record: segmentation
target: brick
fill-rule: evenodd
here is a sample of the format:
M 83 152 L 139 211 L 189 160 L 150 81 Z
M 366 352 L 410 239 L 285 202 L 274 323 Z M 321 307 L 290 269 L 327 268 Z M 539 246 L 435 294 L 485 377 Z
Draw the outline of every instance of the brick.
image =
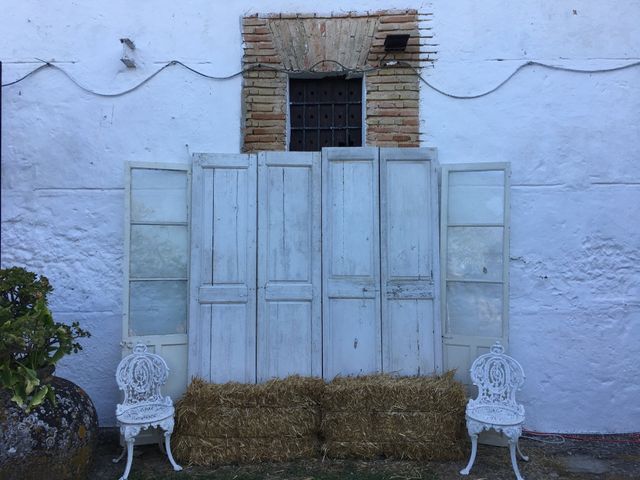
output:
M 263 103 L 258 103 L 252 102 L 250 98 L 245 97 L 243 100 L 245 103 L 247 111 L 254 112 L 274 112 L 279 106 L 275 104 Z
M 272 37 L 271 32 L 263 34 L 243 34 L 243 41 L 246 43 L 250 43 L 253 45 L 257 43 L 267 43 L 272 44 Z
M 419 99 L 419 91 L 386 91 L 384 92 L 375 92 L 367 93 L 367 101 L 372 100 L 396 100 Z
M 383 101 L 385 102 L 377 101 L 369 101 L 367 105 L 367 112 L 381 108 L 402 108 L 416 106 L 414 105 L 406 105 L 404 101 Z
M 418 91 L 419 87 L 418 82 L 406 83 L 399 83 L 388 83 L 382 84 L 372 85 L 370 89 L 368 87 L 367 91 L 377 91 L 381 92 L 386 91 Z
M 253 115 L 252 113 L 252 118 L 256 120 L 286 120 L 286 115 L 283 113 L 254 113 Z
M 402 124 L 406 126 L 418 126 L 419 124 L 419 120 L 416 115 L 416 117 L 412 118 L 403 118 L 402 120 Z
M 394 77 L 384 76 L 368 76 L 366 80 L 367 88 L 370 84 L 389 83 L 418 83 L 418 77 L 414 74 L 409 73 L 405 74 L 401 74 Z
M 282 120 L 257 120 L 253 118 L 248 114 L 245 118 L 245 126 L 253 128 L 262 128 L 273 127 L 284 128 L 285 122 Z
M 394 135 L 392 138 L 392 140 L 400 142 L 411 141 L 415 140 L 415 139 L 408 135 Z
M 262 88 L 250 87 L 245 89 L 248 95 L 259 96 L 278 96 L 286 94 L 285 89 L 274 86 L 272 87 Z
M 405 75 L 410 74 L 407 72 L 413 72 L 413 70 L 408 67 L 404 66 L 395 66 L 393 67 L 387 67 L 377 71 L 376 75 L 382 76 L 386 76 Z
M 278 137 L 278 136 L 274 134 L 268 135 L 251 135 L 247 134 L 246 136 L 245 134 L 245 142 L 249 143 L 250 142 L 260 143 L 267 142 L 265 143 L 272 142 L 277 142 L 283 137 Z
M 395 34 L 401 34 L 418 35 L 418 30 L 416 24 L 394 24 L 391 23 L 387 24 L 383 24 L 379 25 L 374 37 L 374 39 L 384 38 L 387 34 L 391 32 Z
M 416 109 L 405 108 L 401 109 L 389 108 L 375 108 L 371 110 L 367 109 L 367 116 L 392 117 L 418 117 L 418 110 Z
M 269 28 L 265 26 L 245 26 L 243 29 L 243 34 L 247 34 L 249 35 L 253 34 L 258 35 L 271 34 L 271 32 Z M 265 24 L 266 26 L 266 21 Z
M 283 95 L 275 95 L 271 96 L 263 95 L 258 96 L 254 96 L 248 100 L 252 101 L 255 104 L 284 104 L 284 100 Z
M 260 18 L 256 16 L 246 17 L 246 15 L 243 19 L 243 25 L 247 27 L 254 26 L 266 26 L 267 22 L 267 20 L 263 18 Z
M 381 24 L 388 23 L 395 23 L 412 22 L 416 22 L 416 15 L 390 15 L 388 16 L 381 16 L 379 20 Z
M 273 48 L 266 49 L 264 48 L 260 49 L 249 47 L 244 47 L 244 56 L 253 56 L 257 57 L 261 56 L 263 57 L 268 56 L 273 57 L 277 57 L 277 51 Z
M 253 64 L 257 63 L 276 64 L 280 65 L 280 58 L 274 55 L 262 56 L 251 55 L 247 55 L 243 57 L 243 63 L 246 64 L 248 63 Z
M 401 119 L 392 117 L 377 117 L 367 116 L 366 120 L 368 125 L 374 126 L 389 125 L 401 125 Z
M 251 131 L 247 131 L 248 134 L 259 135 L 280 134 L 284 134 L 284 126 L 280 127 L 264 127 L 252 128 Z

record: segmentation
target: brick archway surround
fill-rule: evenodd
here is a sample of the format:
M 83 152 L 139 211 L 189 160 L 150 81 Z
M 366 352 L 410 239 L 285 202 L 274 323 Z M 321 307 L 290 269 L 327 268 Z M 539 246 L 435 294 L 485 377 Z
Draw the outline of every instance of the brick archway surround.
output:
M 419 117 L 419 78 L 411 67 L 419 69 L 435 62 L 435 53 L 429 26 L 430 14 L 420 14 L 415 9 L 358 14 L 353 13 L 325 16 L 299 14 L 255 15 L 243 17 L 242 34 L 244 50 L 242 99 L 243 109 L 243 151 L 287 150 L 287 93 L 289 72 L 309 70 L 313 65 L 315 73 L 330 73 L 342 71 L 342 66 L 350 69 L 361 70 L 380 66 L 384 67 L 364 74 L 366 94 L 366 144 L 371 146 L 408 147 L 419 146 L 421 135 Z M 411 35 L 405 52 L 384 53 L 384 39 L 390 33 Z M 394 61 L 401 63 L 393 66 Z

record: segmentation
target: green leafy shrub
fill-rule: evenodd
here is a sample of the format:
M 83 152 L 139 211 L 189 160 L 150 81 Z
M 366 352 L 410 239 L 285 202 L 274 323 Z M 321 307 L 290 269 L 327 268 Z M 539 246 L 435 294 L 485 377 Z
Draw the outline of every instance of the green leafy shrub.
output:
M 7 389 L 12 393 L 12 401 L 29 411 L 42 403 L 47 399 L 55 403 L 54 388 L 44 380 L 53 373 L 55 364 L 65 355 L 77 352 L 83 348 L 76 340 L 83 337 L 89 337 L 90 333 L 80 328 L 77 322 L 68 325 L 54 321 L 47 304 L 47 296 L 54 290 L 45 276 L 39 276 L 20 267 L 0 269 L 0 387 Z

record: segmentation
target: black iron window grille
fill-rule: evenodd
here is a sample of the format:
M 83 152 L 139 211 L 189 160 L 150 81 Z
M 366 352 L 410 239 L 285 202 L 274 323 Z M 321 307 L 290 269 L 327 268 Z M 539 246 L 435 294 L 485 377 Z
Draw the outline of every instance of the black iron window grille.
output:
M 319 79 L 290 79 L 289 101 L 290 127 L 289 151 L 318 151 L 324 147 L 362 146 L 362 78 L 326 77 Z

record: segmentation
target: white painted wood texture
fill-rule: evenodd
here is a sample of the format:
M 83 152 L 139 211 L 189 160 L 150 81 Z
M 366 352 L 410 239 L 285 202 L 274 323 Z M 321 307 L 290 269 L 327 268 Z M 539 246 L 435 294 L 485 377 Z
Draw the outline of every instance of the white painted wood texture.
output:
M 380 196 L 382 339 L 383 371 L 405 375 L 431 374 L 436 370 L 435 357 L 435 311 L 434 307 L 435 285 L 433 272 L 437 270 L 436 260 L 437 232 L 437 174 L 435 170 L 436 149 L 382 148 L 380 152 Z
M 509 163 L 482 163 L 478 164 L 451 164 L 442 166 L 441 210 L 441 295 L 442 299 L 441 312 L 443 335 L 443 353 L 444 369 L 457 369 L 455 378 L 470 386 L 469 370 L 475 358 L 486 353 L 495 342 L 499 341 L 506 347 L 508 343 L 509 257 L 509 210 L 510 172 Z
M 440 338 L 438 282 L 434 282 L 434 272 L 439 272 L 438 246 L 436 153 L 434 149 L 383 149 L 362 147 L 325 149 L 320 153 L 264 152 L 256 155 L 222 155 L 200 154 L 194 156 L 189 373 L 217 382 L 229 381 L 254 382 L 295 374 L 319 376 L 326 378 L 383 371 L 408 375 L 439 372 Z
M 256 187 L 257 183 L 256 156 L 252 154 L 194 154 L 192 198 L 193 210 L 191 281 L 191 304 L 189 328 L 189 375 L 197 375 L 214 382 L 238 381 L 248 383 L 256 382 Z
M 364 374 L 382 370 L 380 297 L 379 211 L 378 178 L 378 148 L 327 148 L 322 150 L 323 172 L 322 192 L 323 200 L 323 370 L 324 378 L 331 379 L 337 375 Z
M 302 152 L 264 152 L 259 154 L 258 179 L 258 289 L 257 344 L 257 381 L 294 374 L 310 376 L 322 376 L 321 349 L 321 209 L 320 201 L 321 183 L 320 153 Z

